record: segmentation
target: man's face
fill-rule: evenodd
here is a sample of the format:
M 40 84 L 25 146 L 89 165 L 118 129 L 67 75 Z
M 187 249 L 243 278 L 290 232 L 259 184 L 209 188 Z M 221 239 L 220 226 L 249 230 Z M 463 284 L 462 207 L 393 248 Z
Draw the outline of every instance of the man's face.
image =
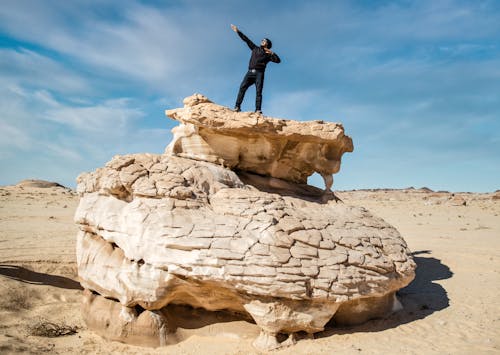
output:
M 266 47 L 267 49 L 267 40 L 266 39 L 262 39 L 261 44 L 262 47 Z

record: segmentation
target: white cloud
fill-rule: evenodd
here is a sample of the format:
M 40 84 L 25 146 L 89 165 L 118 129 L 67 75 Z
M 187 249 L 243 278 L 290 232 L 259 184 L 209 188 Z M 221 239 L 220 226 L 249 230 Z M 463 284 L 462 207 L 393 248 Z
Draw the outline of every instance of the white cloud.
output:
M 50 105 L 48 110 L 43 113 L 42 117 L 47 120 L 59 123 L 77 131 L 92 132 L 100 137 L 104 135 L 123 135 L 119 132 L 130 129 L 131 124 L 136 120 L 140 119 L 144 114 L 140 109 L 127 106 L 130 100 L 125 98 L 108 100 L 100 104 L 87 106 L 69 106 L 54 102 L 54 105 Z
M 53 59 L 30 50 L 23 48 L 18 49 L 0 49 L 0 84 L 7 86 L 18 88 L 23 85 L 36 86 L 49 90 L 55 90 L 72 94 L 84 92 L 89 90 L 90 86 L 87 80 L 83 77 L 77 74 L 72 70 L 68 69 L 62 64 Z
M 57 144 L 48 142 L 44 142 L 42 145 L 49 153 L 54 155 L 68 162 L 72 162 L 74 163 L 82 160 L 83 159 L 82 155 L 73 148 L 69 147 L 66 145 Z
M 0 119 L 0 146 L 1 150 L 8 149 L 11 147 L 15 147 L 17 149 L 28 149 L 30 141 L 29 135 L 18 127 L 13 126 L 6 122 Z
M 53 97 L 47 90 L 36 90 L 32 95 L 33 99 L 39 102 L 39 103 L 51 108 L 57 108 L 61 107 L 61 104 L 56 100 Z M 25 97 L 27 96 L 26 94 Z
M 227 51 L 221 43 L 218 35 L 211 35 L 215 32 L 221 31 L 228 37 L 233 36 L 228 24 L 218 29 L 212 25 L 217 22 L 217 14 L 207 15 L 208 6 L 193 5 L 189 16 L 176 6 L 159 9 L 133 1 L 128 1 L 121 4 L 119 9 L 114 8 L 116 19 L 97 17 L 97 11 L 92 11 L 92 6 L 84 6 L 78 3 L 71 5 L 59 3 L 49 3 L 44 9 L 37 1 L 33 5 L 33 9 L 26 11 L 24 3 L 13 5 L 9 9 L 0 9 L 0 28 L 4 27 L 14 35 L 70 57 L 77 63 L 93 67 L 99 74 L 114 78 L 136 80 L 158 89 L 172 93 L 180 88 L 184 90 L 193 90 L 193 82 L 208 82 L 216 71 L 215 67 L 222 68 L 220 56 L 227 58 Z M 72 16 L 76 16 L 75 21 L 67 21 Z
M 45 177 L 73 186 L 75 177 L 84 169 L 94 168 L 102 164 L 116 153 L 127 153 L 128 146 L 134 145 L 138 147 L 146 145 L 154 146 L 153 142 L 159 140 L 161 135 L 137 136 L 144 114 L 139 108 L 135 107 L 130 99 L 124 98 L 112 99 L 91 105 L 73 105 L 59 101 L 48 90 L 35 90 L 14 85 L 0 89 L 0 106 L 3 110 L 0 116 L 0 164 L 11 169 L 0 169 L 0 180 L 4 183 L 12 183 L 27 177 Z

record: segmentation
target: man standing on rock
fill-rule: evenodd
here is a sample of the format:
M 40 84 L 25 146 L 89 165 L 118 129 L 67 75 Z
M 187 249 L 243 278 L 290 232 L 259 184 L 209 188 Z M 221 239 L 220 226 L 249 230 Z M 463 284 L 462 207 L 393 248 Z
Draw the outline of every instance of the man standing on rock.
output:
M 247 43 L 252 52 L 249 64 L 249 69 L 240 85 L 239 91 L 235 106 L 235 111 L 241 111 L 241 105 L 246 91 L 251 85 L 255 84 L 256 88 L 256 103 L 255 112 L 262 114 L 261 108 L 262 100 L 262 92 L 264 81 L 264 75 L 267 63 L 271 61 L 275 63 L 280 63 L 281 61 L 277 54 L 271 51 L 272 43 L 269 39 L 265 38 L 261 41 L 260 48 L 256 45 L 238 29 L 235 25 L 231 24 L 231 29 L 236 32 L 243 41 Z

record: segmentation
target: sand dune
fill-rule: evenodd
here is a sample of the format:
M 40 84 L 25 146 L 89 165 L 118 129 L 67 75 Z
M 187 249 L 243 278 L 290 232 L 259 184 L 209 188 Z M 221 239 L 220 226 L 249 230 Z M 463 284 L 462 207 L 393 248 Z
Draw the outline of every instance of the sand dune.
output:
M 339 196 L 345 203 L 364 206 L 399 229 L 411 248 L 418 266 L 416 280 L 398 294 L 405 309 L 385 319 L 373 320 L 360 326 L 339 328 L 332 323 L 314 339 L 303 338 L 294 347 L 275 352 L 275 354 L 355 354 L 360 353 L 401 354 L 459 354 L 500 353 L 500 200 L 497 194 L 439 193 L 423 190 L 386 190 L 339 192 Z M 76 231 L 72 218 L 79 199 L 74 192 L 59 186 L 24 184 L 0 188 L 0 354 L 52 352 L 56 353 L 147 354 L 254 354 L 251 342 L 258 332 L 256 325 L 220 314 L 178 307 L 177 312 L 186 316 L 177 333 L 180 342 L 165 349 L 141 348 L 103 340 L 86 329 L 80 317 L 81 289 L 77 281 L 74 250 Z M 55 327 L 79 328 L 75 334 L 55 337 L 36 336 L 35 326 Z

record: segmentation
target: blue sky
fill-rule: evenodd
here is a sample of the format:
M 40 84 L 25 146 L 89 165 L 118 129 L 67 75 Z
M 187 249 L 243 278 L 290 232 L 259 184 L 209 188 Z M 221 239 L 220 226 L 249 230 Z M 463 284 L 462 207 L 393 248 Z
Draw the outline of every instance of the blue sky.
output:
M 0 185 L 12 184 L 26 178 L 46 179 L 74 187 L 77 174 L 100 167 L 114 155 L 141 152 L 161 153 L 171 138 L 170 130 L 177 124 L 164 116 L 164 109 L 182 107 L 182 99 L 196 92 L 202 93 L 217 103 L 232 107 L 249 59 L 249 50 L 230 28 L 232 22 L 257 43 L 263 36 L 273 39 L 273 49 L 283 58 L 280 65 L 269 63 L 264 90 L 263 112 L 270 116 L 302 120 L 320 119 L 343 123 L 347 134 L 354 138 L 355 152 L 344 155 L 341 170 L 335 177 L 335 189 L 424 186 L 437 190 L 486 192 L 500 188 L 500 1 L 417 0 L 413 1 L 227 1 L 139 1 L 135 0 L 107 1 L 88 0 L 44 1 L 3 0 L 0 11 Z M 255 93 L 252 86 L 247 94 L 242 110 L 253 110 Z M 309 181 L 321 186 L 321 180 L 314 176 Z

